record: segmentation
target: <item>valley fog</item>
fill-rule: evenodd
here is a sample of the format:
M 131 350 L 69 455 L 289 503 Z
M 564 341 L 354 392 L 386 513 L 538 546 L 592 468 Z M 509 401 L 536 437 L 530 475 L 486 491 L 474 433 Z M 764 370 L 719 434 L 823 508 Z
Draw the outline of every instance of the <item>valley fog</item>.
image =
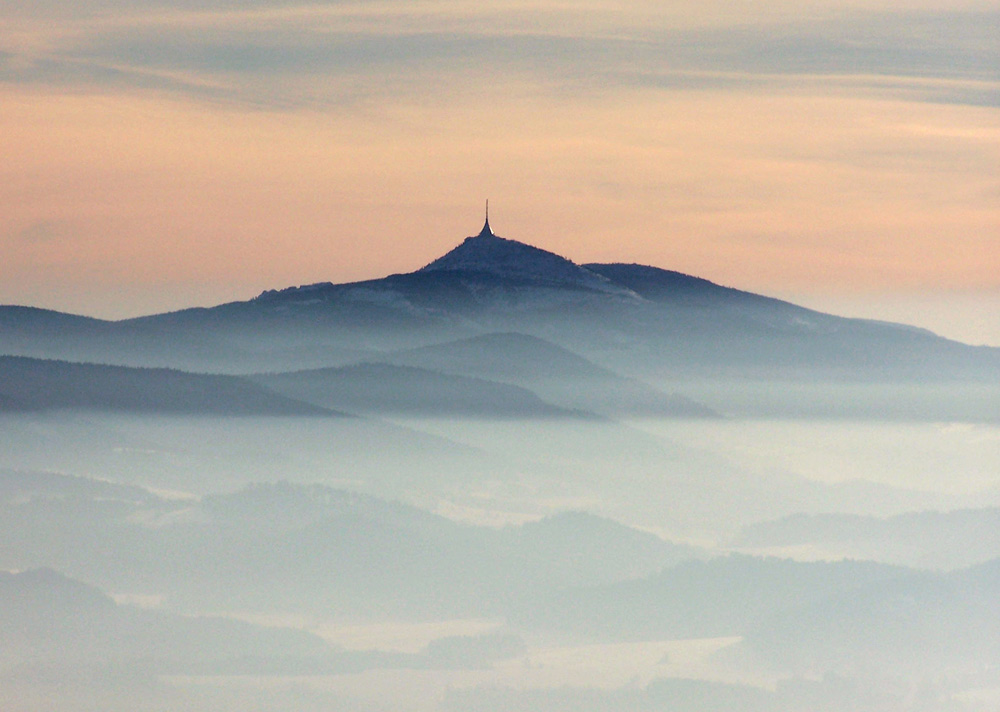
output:
M 760 418 L 590 420 L 536 419 L 127 416 L 79 412 L 1 417 L 4 532 L 0 568 L 29 572 L 44 566 L 70 578 L 41 588 L 82 581 L 115 598 L 104 606 L 127 616 L 165 616 L 164 631 L 199 616 L 260 628 L 258 643 L 216 653 L 202 664 L 169 662 L 184 649 L 169 636 L 155 644 L 164 660 L 147 672 L 115 643 L 125 624 L 88 617 L 20 634 L 8 652 L 8 683 L 25 710 L 39 694 L 69 710 L 81 699 L 99 699 L 106 709 L 133 709 L 131 695 L 139 694 L 152 710 L 178 703 L 233 710 L 246 708 L 446 710 L 663 708 L 801 709 L 822 697 L 832 710 L 889 698 L 891 710 L 930 674 L 904 655 L 917 642 L 937 648 L 939 631 L 917 631 L 915 640 L 886 639 L 882 653 L 899 657 L 898 667 L 874 671 L 845 658 L 800 670 L 747 642 L 768 633 L 767 622 L 861 586 L 875 595 L 893 581 L 912 597 L 936 577 L 951 588 L 954 571 L 1000 558 L 998 434 L 995 424 Z M 837 585 L 823 575 L 804 589 L 794 572 L 773 607 L 735 621 L 731 612 L 776 583 L 766 559 L 832 566 L 846 558 L 880 562 L 886 573 L 847 576 Z M 990 709 L 976 696 L 998 683 L 979 668 L 981 646 L 938 661 L 955 676 L 935 691 L 946 709 Z M 677 584 L 705 591 L 750 586 L 730 604 L 672 600 Z M 36 667 L 41 637 L 56 642 L 71 634 L 73 655 L 53 652 L 45 670 Z M 266 638 L 296 631 L 313 639 L 303 652 Z M 46 595 L 35 592 L 29 606 L 44 615 Z M 860 650 L 860 639 L 837 643 L 851 657 Z M 45 680 L 79 679 L 79 693 Z M 691 561 L 720 568 L 713 573 L 685 570 Z M 846 614 L 870 625 L 864 611 Z M 548 600 L 562 600 L 555 619 Z M 434 649 L 456 651 L 436 659 Z M 825 638 L 809 643 L 825 651 Z
M 567 510 L 589 511 L 668 536 L 719 541 L 739 525 L 757 522 L 765 515 L 842 512 L 883 517 L 919 508 L 953 509 L 997 503 L 1000 493 L 1000 428 L 990 424 L 832 420 L 753 419 L 588 421 L 487 419 L 253 418 L 220 419 L 173 416 L 128 417 L 80 413 L 0 418 L 6 469 L 49 471 L 128 483 L 181 498 L 233 491 L 257 482 L 314 483 L 408 502 L 457 520 L 489 526 L 520 522 Z M 755 502 L 742 499 L 747 492 L 756 492 Z

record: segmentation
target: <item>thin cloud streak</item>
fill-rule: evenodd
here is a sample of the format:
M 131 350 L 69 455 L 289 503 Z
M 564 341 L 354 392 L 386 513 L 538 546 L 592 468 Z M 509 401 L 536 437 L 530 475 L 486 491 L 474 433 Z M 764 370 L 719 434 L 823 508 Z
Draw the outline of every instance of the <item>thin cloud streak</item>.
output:
M 668 88 L 676 85 L 717 87 L 719 78 L 745 86 L 778 77 L 828 75 L 951 80 L 948 91 L 925 94 L 933 100 L 996 105 L 1000 92 L 1000 12 L 906 12 L 866 14 L 807 22 L 690 29 L 628 23 L 629 15 L 605 27 L 563 20 L 581 17 L 574 13 L 522 13 L 494 23 L 497 13 L 418 14 L 412 11 L 321 9 L 313 7 L 264 12 L 185 13 L 77 23 L 52 30 L 22 30 L 13 45 L 30 48 L 11 55 L 0 65 L 7 81 L 71 84 L 89 78 L 94 85 L 127 86 L 130 75 L 137 90 L 163 85 L 165 78 L 201 97 L 206 85 L 222 93 L 227 86 L 235 101 L 241 93 L 284 107 L 303 100 L 287 90 L 288 83 L 315 83 L 318 78 L 334 82 L 333 94 L 318 92 L 311 100 L 341 105 L 336 86 L 353 80 L 371 83 L 394 75 L 431 90 L 435 77 L 457 73 L 523 77 L 550 87 L 565 85 L 594 92 L 610 87 L 653 85 Z M 964 82 L 977 83 L 967 95 Z

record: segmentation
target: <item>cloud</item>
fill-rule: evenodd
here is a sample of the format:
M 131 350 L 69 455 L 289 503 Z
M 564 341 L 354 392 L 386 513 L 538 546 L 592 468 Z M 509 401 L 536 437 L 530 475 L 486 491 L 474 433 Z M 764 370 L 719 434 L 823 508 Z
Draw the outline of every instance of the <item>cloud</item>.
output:
M 447 84 L 487 80 L 498 83 L 523 80 L 554 91 L 564 88 L 596 92 L 626 88 L 723 88 L 785 85 L 793 81 L 814 82 L 816 77 L 895 77 L 913 100 L 996 106 L 1000 100 L 1000 12 L 857 12 L 836 19 L 798 20 L 776 24 L 746 23 L 696 28 L 678 27 L 667 17 L 643 25 L 643 14 L 633 12 L 589 22 L 573 9 L 500 13 L 437 3 L 432 11 L 380 4 L 253 8 L 238 11 L 134 13 L 120 18 L 73 22 L 36 41 L 45 51 L 0 57 L 0 78 L 23 83 L 85 84 L 143 89 L 163 89 L 265 105 L 338 104 L 353 96 L 371 97 L 410 91 L 420 94 L 442 92 Z M 857 89 L 893 91 L 893 87 L 861 83 Z M 915 86 L 930 79 L 943 84 Z

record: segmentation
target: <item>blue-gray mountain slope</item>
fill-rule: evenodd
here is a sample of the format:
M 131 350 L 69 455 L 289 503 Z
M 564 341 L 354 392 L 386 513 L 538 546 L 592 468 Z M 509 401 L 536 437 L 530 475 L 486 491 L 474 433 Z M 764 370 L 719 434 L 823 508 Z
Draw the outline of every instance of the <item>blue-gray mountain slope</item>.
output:
M 136 368 L 38 359 L 14 356 L 0 356 L 0 412 L 37 412 L 57 410 L 94 410 L 116 412 L 168 413 L 194 415 L 334 415 L 332 411 L 278 394 L 240 377 L 193 374 L 171 369 Z
M 663 379 L 688 376 L 888 380 L 970 380 L 993 383 L 1000 381 L 1000 349 L 966 346 L 911 327 L 828 315 L 654 267 L 620 264 L 580 264 L 520 242 L 482 234 L 468 239 L 446 255 L 413 272 L 347 284 L 323 283 L 266 292 L 251 300 L 108 323 L 47 314 L 28 318 L 22 308 L 0 308 L 0 334 L 7 353 L 137 365 L 173 366 L 212 372 L 257 372 L 333 366 L 371 359 L 371 355 L 498 332 L 516 332 L 540 337 L 622 373 Z
M 484 379 L 407 366 L 384 363 L 362 363 L 349 366 L 253 376 L 252 380 L 276 392 L 295 399 L 342 411 L 388 415 L 434 417 L 526 418 L 589 417 L 585 414 L 551 405 L 526 388 Z

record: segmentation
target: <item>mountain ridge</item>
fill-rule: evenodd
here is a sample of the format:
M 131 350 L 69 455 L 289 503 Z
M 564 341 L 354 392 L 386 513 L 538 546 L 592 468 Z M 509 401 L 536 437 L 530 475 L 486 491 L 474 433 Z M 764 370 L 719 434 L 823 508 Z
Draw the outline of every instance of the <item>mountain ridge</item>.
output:
M 43 412 L 57 410 L 79 410 L 185 414 L 307 416 L 336 417 L 342 414 L 274 392 L 240 377 L 190 373 L 174 369 L 129 367 L 14 356 L 0 356 L 0 412 Z
M 362 360 L 379 361 L 378 355 L 497 332 L 515 332 L 540 337 L 623 375 L 663 382 L 685 377 L 750 377 L 767 379 L 944 380 L 1000 381 L 1000 348 L 965 345 L 907 325 L 840 317 L 658 267 L 621 263 L 579 265 L 554 253 L 493 234 L 486 224 L 483 231 L 415 271 L 343 284 L 325 282 L 265 291 L 251 299 L 108 322 L 71 319 L 74 328 L 63 328 L 58 315 L 29 313 L 0 307 L 0 334 L 8 354 L 237 374 L 342 366 Z
M 474 378 L 484 378 L 527 388 L 547 401 L 567 408 L 588 410 L 610 416 L 709 417 L 718 417 L 717 413 L 703 405 L 676 393 L 665 393 L 646 383 L 622 376 L 575 353 L 539 337 L 515 332 L 491 332 L 463 339 L 385 354 L 382 358 L 385 362 L 427 368 Z
M 305 370 L 286 373 L 252 375 L 250 380 L 292 399 L 342 411 L 406 416 L 493 418 L 552 418 L 561 417 L 593 419 L 593 414 L 561 408 L 544 400 L 530 390 L 517 385 L 416 367 L 382 362 L 360 362 L 349 366 Z

